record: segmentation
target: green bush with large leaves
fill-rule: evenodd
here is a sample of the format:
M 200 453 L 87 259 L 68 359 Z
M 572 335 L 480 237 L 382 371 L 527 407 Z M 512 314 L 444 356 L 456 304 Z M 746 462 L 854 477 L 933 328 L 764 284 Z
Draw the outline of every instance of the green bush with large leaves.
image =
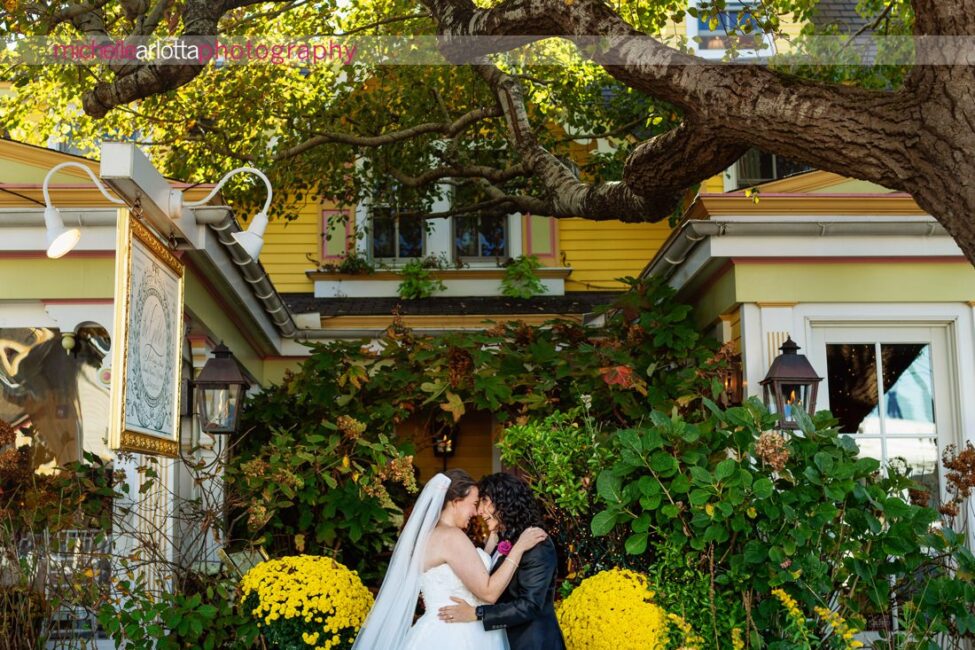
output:
M 659 280 L 630 281 L 631 291 L 620 295 L 606 312 L 605 328 L 588 328 L 569 320 L 553 320 L 541 328 L 516 322 L 495 325 L 483 331 L 453 333 L 442 337 L 419 337 L 397 319 L 376 344 L 363 348 L 363 341 L 336 341 L 316 345 L 300 369 L 281 384 L 253 398 L 244 413 L 244 436 L 228 474 L 231 489 L 242 499 L 237 533 L 271 542 L 273 552 L 329 554 L 374 578 L 384 569 L 374 557 L 392 546 L 402 510 L 410 501 L 407 491 L 390 478 L 391 463 L 402 463 L 403 455 L 430 443 L 437 432 L 454 425 L 467 412 L 489 411 L 505 426 L 547 416 L 587 395 L 592 402 L 586 417 L 609 428 L 636 424 L 650 408 L 691 408 L 701 393 L 717 396 L 722 388 L 717 376 L 727 365 L 714 342 L 702 337 L 688 321 L 690 308 L 674 301 L 674 291 Z M 419 438 L 397 438 L 397 425 L 412 419 L 423 422 Z M 362 430 L 351 438 L 342 422 L 353 422 Z
M 653 561 L 652 556 L 674 552 L 696 555 L 711 576 L 715 600 L 744 603 L 751 647 L 792 648 L 780 633 L 790 624 L 783 607 L 769 594 L 779 587 L 794 596 L 803 610 L 811 615 L 816 607 L 832 608 L 861 630 L 868 621 L 900 615 L 901 640 L 893 647 L 931 648 L 939 633 L 970 638 L 975 632 L 975 562 L 961 535 L 940 524 L 937 511 L 904 499 L 918 485 L 894 468 L 881 469 L 879 461 L 860 457 L 853 438 L 838 434 L 829 413 L 800 417 L 801 432 L 775 432 L 776 419 L 756 399 L 726 411 L 703 399 L 704 408 L 695 416 L 652 411 L 645 425 L 616 432 L 617 462 L 598 476 L 597 491 L 603 509 L 591 519 L 593 534 L 605 535 L 625 529 L 627 552 Z M 728 631 L 715 629 L 713 637 L 718 638 Z
M 270 437 L 258 447 L 253 445 L 243 452 L 227 473 L 227 480 L 236 492 L 244 495 L 248 530 L 258 533 L 258 540 L 277 551 L 286 552 L 293 547 L 296 551 L 331 555 L 358 569 L 366 576 L 382 575 L 374 557 L 392 547 L 402 521 L 402 511 L 389 492 L 415 494 L 416 486 L 411 457 L 406 455 L 383 433 L 370 434 L 365 423 L 346 415 L 340 415 L 333 420 L 300 418 L 289 428 L 272 428 Z

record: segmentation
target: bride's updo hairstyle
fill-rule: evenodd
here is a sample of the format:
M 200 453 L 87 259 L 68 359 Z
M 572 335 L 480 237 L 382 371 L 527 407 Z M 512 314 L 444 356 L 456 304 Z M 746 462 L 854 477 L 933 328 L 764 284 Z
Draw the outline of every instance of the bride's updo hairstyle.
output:
M 469 473 L 462 469 L 452 469 L 442 473 L 452 481 L 446 493 L 444 503 L 444 507 L 451 502 L 465 499 L 470 493 L 472 489 L 477 487 L 477 482 L 473 479 Z

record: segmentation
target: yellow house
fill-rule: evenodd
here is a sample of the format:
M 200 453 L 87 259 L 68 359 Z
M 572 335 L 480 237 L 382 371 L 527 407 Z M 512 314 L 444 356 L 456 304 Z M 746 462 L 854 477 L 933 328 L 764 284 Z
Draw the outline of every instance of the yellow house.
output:
M 760 383 L 787 337 L 796 342 L 822 379 L 815 408 L 828 409 L 840 420 L 840 430 L 853 436 L 863 453 L 889 463 L 902 461 L 938 500 L 945 485 L 940 458 L 946 447 L 973 440 L 975 405 L 966 397 L 975 391 L 975 270 L 943 228 L 907 195 L 817 170 L 759 185 L 757 203 L 742 192 L 702 192 L 689 207 L 684 218 L 644 270 L 644 274 L 664 277 L 692 309 L 698 328 L 737 348 L 742 357 L 741 390 L 745 396 L 763 396 Z

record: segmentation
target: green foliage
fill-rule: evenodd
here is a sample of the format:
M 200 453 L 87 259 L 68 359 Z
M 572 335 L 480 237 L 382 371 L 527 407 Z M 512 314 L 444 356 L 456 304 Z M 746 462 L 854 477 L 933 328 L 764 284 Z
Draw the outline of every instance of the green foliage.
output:
M 555 320 L 540 328 L 511 322 L 482 331 L 453 333 L 438 337 L 419 337 L 397 320 L 377 343 L 364 350 L 362 341 L 334 341 L 315 345 L 300 371 L 287 376 L 283 384 L 254 397 L 244 412 L 244 437 L 229 474 L 235 491 L 259 501 L 252 524 L 262 540 L 270 537 L 276 554 L 295 551 L 293 536 L 315 530 L 304 539 L 307 553 L 332 554 L 349 566 L 379 574 L 383 567 L 374 559 L 379 549 L 390 549 L 397 510 L 381 507 L 362 491 L 395 453 L 387 440 L 421 449 L 431 446 L 435 433 L 453 425 L 468 411 L 490 411 L 504 427 L 543 418 L 586 395 L 592 397 L 587 415 L 596 426 L 629 426 L 640 422 L 649 408 L 694 408 L 702 391 L 710 394 L 722 367 L 714 342 L 701 338 L 689 321 L 689 308 L 674 302 L 672 289 L 656 279 L 631 283 L 633 292 L 622 296 L 610 307 L 605 328 L 591 330 L 571 321 Z M 362 445 L 351 450 L 345 437 L 332 452 L 340 416 L 352 419 L 363 425 Z M 579 549 L 606 568 L 625 556 L 621 549 L 599 540 L 599 548 Z M 554 452 L 561 447 L 554 430 L 540 426 L 523 434 L 545 437 Z M 422 424 L 414 437 L 395 438 L 397 425 L 412 419 Z M 586 461 L 578 455 L 564 475 L 584 480 Z M 591 539 L 583 518 L 565 516 L 566 531 L 581 529 Z M 406 505 L 407 493 L 396 489 L 389 494 L 393 504 Z M 544 459 L 512 450 L 527 462 L 545 466 Z M 281 490 L 300 478 L 290 497 Z M 260 457 L 267 467 L 247 464 Z M 343 470 L 340 460 L 349 457 L 349 467 Z M 329 515 L 344 512 L 341 522 Z M 555 419 L 550 426 L 570 426 Z M 262 476 L 247 477 L 260 468 Z M 359 471 L 359 485 L 351 479 Z M 362 558 L 352 555 L 362 547 Z M 241 536 L 252 534 L 237 527 Z
M 321 266 L 321 270 L 339 273 L 357 275 L 365 275 L 375 273 L 375 267 L 366 255 L 362 254 L 357 250 L 352 250 L 343 256 L 341 262 L 337 264 L 326 264 Z
M 148 591 L 141 580 L 120 581 L 119 588 L 124 597 L 118 603 L 106 602 L 97 613 L 99 622 L 117 645 L 138 650 L 175 650 L 185 648 L 212 650 L 231 647 L 238 648 L 254 647 L 259 633 L 257 624 L 243 609 L 236 606 L 237 588 L 235 581 L 228 578 L 206 578 L 207 585 L 198 584 L 199 591 L 159 592 L 154 594 Z
M 537 275 L 537 270 L 542 266 L 535 256 L 520 256 L 505 265 L 505 273 L 501 283 L 503 295 L 516 298 L 527 298 L 547 292 L 547 288 L 542 284 Z
M 399 295 L 405 299 L 417 299 L 429 297 L 447 288 L 442 281 L 434 277 L 430 268 L 422 259 L 412 260 L 400 269 L 402 279 L 397 289 Z
M 685 553 L 672 546 L 662 545 L 655 549 L 655 554 L 645 571 L 655 593 L 655 601 L 666 610 L 684 618 L 692 629 L 703 636 L 708 647 L 726 647 L 728 642 L 736 633 L 743 638 L 747 623 L 744 603 L 740 600 L 716 598 L 712 590 L 711 578 L 708 566 L 697 553 Z M 715 640 L 715 637 L 725 640 L 724 644 Z
M 136 141 L 151 146 L 154 162 L 167 176 L 207 183 L 245 162 L 268 172 L 276 190 L 271 216 L 293 218 L 307 201 L 328 197 L 345 206 L 359 203 L 394 173 L 416 177 L 431 169 L 431 151 L 440 151 L 445 134 L 417 128 L 434 120 L 450 122 L 495 102 L 489 88 L 470 66 L 435 65 L 385 66 L 362 61 L 353 66 L 315 65 L 207 65 L 193 81 L 165 94 L 151 96 L 96 121 L 78 109 L 80 97 L 99 82 L 116 78 L 104 65 L 87 66 L 92 74 L 80 74 L 74 65 L 11 65 L 3 67 L 3 78 L 13 81 L 15 92 L 0 98 L 0 109 L 8 137 L 39 145 L 67 144 L 94 155 L 101 140 Z M 575 158 L 587 180 L 621 181 L 626 157 L 641 142 L 674 128 L 681 120 L 680 110 L 623 84 L 565 40 L 547 39 L 495 60 L 520 78 L 538 142 L 555 156 L 572 158 L 571 140 L 588 136 L 607 138 L 613 147 L 588 159 Z M 261 2 L 229 11 L 219 23 L 222 37 L 261 36 L 282 42 L 301 34 L 427 35 L 436 33 L 436 23 L 417 0 L 360 0 L 354 3 L 327 1 L 291 5 L 270 13 Z M 810 24 L 820 0 L 767 0 L 747 3 L 740 20 L 741 34 L 731 40 L 731 56 L 767 33 L 779 43 L 778 51 L 809 50 L 824 64 L 789 67 L 785 59 L 779 65 L 805 77 L 884 88 L 900 85 L 905 66 L 854 66 L 843 36 L 824 48 L 802 41 L 790 43 L 789 23 Z M 723 0 L 690 3 L 673 0 L 623 0 L 612 7 L 630 25 L 679 49 L 688 47 L 683 35 L 685 11 L 714 24 L 728 3 Z M 451 146 L 445 157 L 451 167 L 509 169 L 523 162 L 507 144 L 504 119 L 485 119 L 465 131 L 450 134 Z M 12 42 L 28 36 L 79 37 L 69 20 L 55 20 L 60 4 L 8 2 L 0 16 L 0 32 Z M 913 21 L 909 0 L 859 0 L 858 10 L 865 24 L 875 22 L 881 35 L 908 33 Z M 141 3 L 108 3 L 99 7 L 98 22 L 110 41 L 124 40 L 132 30 L 131 8 Z M 446 193 L 435 180 L 416 187 L 406 184 L 396 190 L 401 204 L 422 212 Z M 233 205 L 245 209 L 263 200 L 263 185 L 239 175 L 224 188 Z M 168 37 L 183 30 L 177 2 L 161 21 L 136 19 L 158 37 Z M 420 134 L 376 148 L 339 144 L 345 136 L 371 138 L 415 128 Z M 542 184 L 529 175 L 515 175 L 497 185 L 506 194 L 544 195 Z M 543 128 L 543 124 L 565 124 L 567 133 Z
M 562 509 L 568 516 L 580 516 L 590 512 L 589 488 L 602 469 L 610 465 L 610 450 L 605 435 L 599 432 L 593 419 L 579 408 L 567 413 L 556 411 L 540 421 L 535 420 L 508 427 L 500 444 L 501 460 L 505 465 L 522 469 L 533 479 L 532 488 L 548 505 Z
M 599 430 L 599 425 L 590 414 L 591 397 L 583 394 L 584 407 L 567 412 L 557 411 L 546 417 L 508 426 L 499 445 L 502 462 L 507 466 L 519 469 L 527 479 L 546 512 L 546 529 L 567 558 L 569 585 L 604 569 L 628 565 L 620 535 L 595 537 L 589 529 L 588 522 L 596 495 L 595 486 L 597 478 L 603 470 L 612 466 L 613 458 L 608 436 Z
M 895 602 L 915 616 L 910 628 L 915 638 L 930 638 L 939 631 L 968 630 L 975 590 L 970 575 L 952 577 L 949 565 L 971 566 L 971 554 L 952 530 L 935 526 L 939 513 L 907 502 L 902 497 L 915 483 L 892 467 L 883 473 L 877 460 L 860 457 L 853 439 L 838 434 L 828 413 L 802 418 L 802 431 L 785 437 L 772 431 L 776 418 L 754 399 L 740 407 L 723 410 L 707 399 L 699 411 L 684 414 L 654 410 L 645 426 L 617 432 L 617 463 L 600 476 L 599 498 L 604 508 L 590 522 L 595 535 L 625 529 L 627 550 L 636 556 L 664 547 L 674 552 L 695 553 L 713 564 L 714 584 L 722 599 L 751 603 L 752 643 L 776 648 L 776 633 L 784 623 L 781 610 L 768 596 L 774 588 L 786 587 L 806 610 L 839 602 L 845 617 L 860 624 L 871 614 L 889 615 Z
M 262 442 L 245 448 L 226 473 L 228 485 L 246 498 L 247 534 L 256 535 L 258 542 L 279 551 L 330 555 L 369 577 L 381 571 L 374 558 L 392 546 L 402 521 L 402 512 L 386 488 L 413 493 L 416 489 L 410 457 L 402 454 L 386 433 L 367 429 L 366 424 L 344 414 L 322 419 L 300 418 L 295 422 L 291 413 L 289 428 L 271 427 L 268 433 L 252 431 Z M 255 408 L 269 408 L 261 417 L 267 421 L 273 417 L 276 395 L 256 400 Z M 362 366 L 353 366 L 343 381 L 358 382 Z

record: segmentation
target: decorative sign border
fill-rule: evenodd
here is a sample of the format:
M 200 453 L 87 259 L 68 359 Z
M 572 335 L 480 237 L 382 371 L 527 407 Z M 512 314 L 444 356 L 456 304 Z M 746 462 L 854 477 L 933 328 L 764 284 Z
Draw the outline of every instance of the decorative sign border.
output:
M 112 382 L 111 389 L 110 448 L 118 450 L 175 457 L 179 454 L 180 400 L 183 341 L 184 265 L 160 239 L 125 209 L 118 216 L 115 286 Z

